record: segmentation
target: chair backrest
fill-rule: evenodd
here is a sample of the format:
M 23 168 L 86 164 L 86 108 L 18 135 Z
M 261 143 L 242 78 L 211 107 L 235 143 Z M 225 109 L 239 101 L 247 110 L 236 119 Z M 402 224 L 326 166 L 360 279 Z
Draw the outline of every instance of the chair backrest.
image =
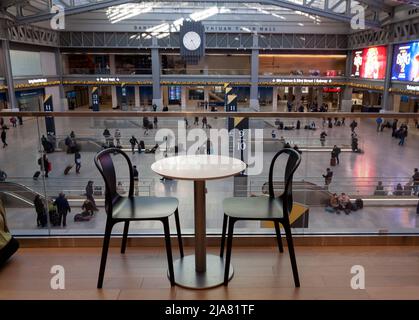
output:
M 117 182 L 115 169 L 111 155 L 112 154 L 120 154 L 124 157 L 127 162 L 130 178 L 129 197 L 133 197 L 134 188 L 133 171 L 132 164 L 127 154 L 121 150 L 117 148 L 108 148 L 97 153 L 94 159 L 95 164 L 102 176 L 105 182 L 105 206 L 107 214 L 110 214 L 112 211 L 112 207 L 114 200 L 121 196 L 117 193 Z
M 275 163 L 277 159 L 280 155 L 284 153 L 288 155 L 287 161 L 284 174 L 284 189 L 283 193 L 279 196 L 282 200 L 284 208 L 283 207 L 284 213 L 287 217 L 291 212 L 293 204 L 292 188 L 293 176 L 295 172 L 299 166 L 301 162 L 301 157 L 299 153 L 293 149 L 289 148 L 285 148 L 276 153 L 276 154 L 273 158 L 270 166 L 269 175 L 269 195 L 272 199 L 276 196 L 274 194 L 273 179 L 273 174 Z

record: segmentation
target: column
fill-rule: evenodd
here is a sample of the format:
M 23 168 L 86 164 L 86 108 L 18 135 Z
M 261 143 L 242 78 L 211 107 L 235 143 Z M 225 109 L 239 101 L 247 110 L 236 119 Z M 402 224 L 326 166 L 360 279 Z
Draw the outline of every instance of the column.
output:
M 343 112 L 351 112 L 352 106 L 352 96 L 353 88 L 346 86 L 345 86 L 342 93 L 341 94 L 341 109 L 339 109 Z
M 205 86 L 204 89 L 204 101 L 208 101 L 209 103 L 209 94 L 210 90 L 209 87 Z
M 260 109 L 258 97 L 258 89 L 259 67 L 259 58 L 258 39 L 258 35 L 254 33 L 253 38 L 253 47 L 251 57 L 251 76 L 250 99 L 250 108 L 256 111 L 259 111 Z
M 294 87 L 294 94 L 295 98 L 294 103 L 294 107 L 297 111 L 300 106 L 302 95 L 302 87 L 300 86 L 296 86 L 298 87 Z
M 387 47 L 387 58 L 386 71 L 384 81 L 384 85 L 383 96 L 381 102 L 382 111 L 388 111 L 392 110 L 392 106 L 389 100 L 389 90 L 391 82 L 391 74 L 393 55 L 393 46 L 394 45 L 390 44 Z
M 152 62 L 152 84 L 153 82 L 152 88 L 153 86 L 152 95 L 152 103 L 157 105 L 157 108 L 162 108 L 162 101 L 160 85 L 160 59 L 157 38 L 153 37 L 152 40 L 151 56 Z
M 277 111 L 278 103 L 278 88 L 279 87 L 275 86 L 273 88 L 273 92 L 272 109 L 273 111 Z
M 317 101 L 319 108 L 323 103 L 323 96 L 322 89 L 321 87 L 316 89 L 317 91 Z
M 185 110 L 186 109 L 187 87 L 183 86 L 181 88 L 181 110 Z
M 111 88 L 112 103 L 112 107 L 114 110 L 118 104 L 117 93 L 116 89 L 116 85 L 112 85 Z
M 59 104 L 57 105 L 56 106 L 54 101 L 54 108 L 55 110 L 66 111 L 68 110 L 68 102 L 65 96 L 65 93 L 63 83 L 63 76 L 62 78 L 63 71 L 63 67 L 61 57 L 60 49 L 56 48 L 55 50 L 55 54 L 56 72 L 58 76 L 60 81 L 59 90 Z
M 393 109 L 392 111 L 395 112 L 399 112 L 400 110 L 401 95 L 392 95 Z
M 114 54 L 110 54 L 109 56 L 109 60 L 110 74 L 116 74 L 115 56 Z
M 140 107 L 140 87 L 137 85 L 135 85 L 134 88 L 134 105 L 135 109 L 139 109 Z
M 9 108 L 13 109 L 14 108 L 18 108 L 15 95 L 14 84 L 12 70 L 11 65 L 10 52 L 9 41 L 7 40 L 2 40 L 2 47 L 5 72 L 6 81 L 8 89 Z
M 89 94 L 88 93 L 89 108 L 92 107 L 93 103 L 92 102 L 92 89 L 95 87 L 93 86 L 88 86 L 88 90 Z

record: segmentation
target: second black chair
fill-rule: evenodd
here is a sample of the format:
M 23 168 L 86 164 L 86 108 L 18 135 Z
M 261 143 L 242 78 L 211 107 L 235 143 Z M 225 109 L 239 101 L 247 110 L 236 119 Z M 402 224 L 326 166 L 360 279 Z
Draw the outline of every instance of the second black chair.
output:
M 106 188 L 105 193 L 105 208 L 107 216 L 103 246 L 97 287 L 102 288 L 110 239 L 113 226 L 117 223 L 121 222 L 125 222 L 121 249 L 121 253 L 125 253 L 126 246 L 130 221 L 156 220 L 163 222 L 170 280 L 172 286 L 175 284 L 169 224 L 169 217 L 174 213 L 180 252 L 180 256 L 184 257 L 178 210 L 178 199 L 171 197 L 134 196 L 134 181 L 132 163 L 126 153 L 117 148 L 109 148 L 98 153 L 94 158 L 95 164 L 104 179 Z M 130 182 L 128 196 L 123 198 L 117 191 L 117 182 L 115 169 L 111 154 L 120 154 L 125 158 L 129 171 Z
M 280 228 L 280 223 L 284 227 L 290 256 L 295 286 L 299 287 L 300 285 L 296 260 L 294 250 L 289 217 L 293 207 L 292 186 L 293 176 L 301 161 L 301 157 L 299 153 L 293 149 L 287 148 L 281 150 L 274 156 L 270 166 L 269 177 L 269 197 L 265 196 L 253 197 L 236 197 L 224 199 L 223 203 L 224 213 L 220 256 L 222 257 L 224 253 L 225 238 L 228 224 L 228 234 L 224 281 L 224 285 L 228 285 L 228 280 L 231 255 L 234 225 L 237 221 L 244 220 L 249 220 L 272 221 L 275 227 L 279 250 L 282 254 L 283 250 Z M 284 187 L 284 192 L 278 197 L 274 196 L 273 178 L 274 166 L 277 159 L 282 154 L 288 154 L 285 170 Z

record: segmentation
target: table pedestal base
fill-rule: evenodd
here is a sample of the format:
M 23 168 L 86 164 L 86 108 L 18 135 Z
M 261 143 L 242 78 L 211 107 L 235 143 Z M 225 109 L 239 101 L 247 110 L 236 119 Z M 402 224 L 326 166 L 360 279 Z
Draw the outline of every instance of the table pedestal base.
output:
M 206 272 L 195 272 L 195 255 L 190 255 L 174 261 L 174 267 L 175 283 L 182 287 L 194 289 L 206 289 L 215 287 L 223 284 L 225 267 L 224 259 L 218 256 L 208 254 L 206 257 Z M 229 281 L 233 276 L 233 268 L 230 264 L 230 268 Z

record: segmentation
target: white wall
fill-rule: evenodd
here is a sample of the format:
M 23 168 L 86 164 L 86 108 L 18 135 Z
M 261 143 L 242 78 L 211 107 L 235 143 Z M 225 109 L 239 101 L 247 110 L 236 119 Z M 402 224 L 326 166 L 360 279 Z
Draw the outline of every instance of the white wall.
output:
M 35 52 L 15 50 L 10 50 L 11 63 L 13 76 L 39 75 L 42 75 L 41 62 L 41 56 L 39 52 Z
M 42 75 L 47 76 L 57 75 L 56 63 L 55 58 L 55 53 L 51 52 L 40 52 L 40 57 L 41 65 Z

